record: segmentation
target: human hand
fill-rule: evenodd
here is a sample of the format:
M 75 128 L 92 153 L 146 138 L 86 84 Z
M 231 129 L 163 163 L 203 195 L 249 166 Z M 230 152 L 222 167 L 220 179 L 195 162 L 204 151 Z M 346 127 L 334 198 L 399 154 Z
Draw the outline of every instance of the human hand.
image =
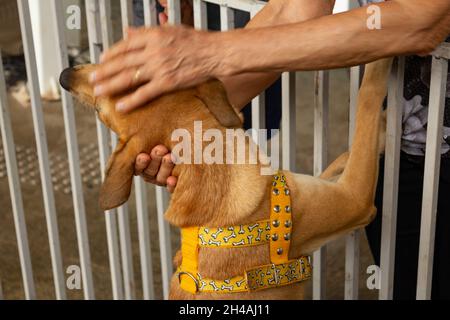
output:
M 135 168 L 135 175 L 139 175 L 147 182 L 155 184 L 159 186 L 166 186 L 169 192 L 173 194 L 178 179 L 171 174 L 174 166 L 171 155 L 166 147 L 162 145 L 154 147 L 150 154 L 142 153 L 136 157 Z
M 213 77 L 219 77 L 218 70 L 221 52 L 217 45 L 218 35 L 182 26 L 163 26 L 155 28 L 130 29 L 127 39 L 121 41 L 103 54 L 101 59 L 101 63 L 96 70 L 90 77 L 90 81 L 95 85 L 94 94 L 98 96 L 117 95 L 133 88 L 139 87 L 125 96 L 118 102 L 116 107 L 118 111 L 127 112 L 145 104 L 158 96 L 175 90 L 187 88 L 206 81 Z

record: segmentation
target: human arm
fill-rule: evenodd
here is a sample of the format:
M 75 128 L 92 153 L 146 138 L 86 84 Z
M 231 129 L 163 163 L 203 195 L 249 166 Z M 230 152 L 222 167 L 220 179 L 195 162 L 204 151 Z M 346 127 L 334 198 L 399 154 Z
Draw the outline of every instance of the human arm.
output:
M 102 93 L 117 91 L 119 87 L 123 90 L 123 82 L 129 85 L 135 71 L 141 61 L 148 61 L 149 56 L 153 57 L 151 65 L 145 64 L 144 85 L 120 102 L 119 109 L 127 111 L 165 92 L 190 86 L 213 77 L 222 79 L 226 82 L 229 77 L 251 72 L 269 72 L 277 73 L 284 71 L 326 69 L 361 64 L 391 55 L 422 54 L 429 52 L 450 32 L 450 2 L 446 0 L 394 0 L 376 5 L 380 8 L 382 25 L 380 30 L 369 30 L 366 23 L 369 16 L 365 8 L 355 9 L 345 13 L 321 17 L 298 23 L 285 24 L 273 27 L 251 28 L 220 33 L 201 32 L 179 27 L 159 28 L 148 30 L 135 35 L 108 52 L 105 58 L 106 63 L 100 71 L 96 80 L 106 85 Z M 233 93 L 237 91 L 229 83 L 231 101 L 237 101 L 234 105 L 241 105 L 244 98 L 234 98 Z M 137 59 L 131 59 L 124 65 L 123 54 L 129 57 L 134 53 Z

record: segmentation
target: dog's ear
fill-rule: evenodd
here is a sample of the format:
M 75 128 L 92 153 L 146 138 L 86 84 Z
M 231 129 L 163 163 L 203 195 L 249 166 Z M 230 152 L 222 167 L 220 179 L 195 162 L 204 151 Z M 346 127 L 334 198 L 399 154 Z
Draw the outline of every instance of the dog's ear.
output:
M 197 97 L 203 102 L 219 123 L 225 127 L 241 127 L 242 123 L 241 119 L 237 113 L 228 100 L 227 94 L 223 85 L 219 80 L 213 80 L 206 83 L 202 84 L 197 87 Z
M 133 154 L 131 142 L 125 143 L 120 141 L 117 146 L 114 152 L 109 159 L 105 174 L 105 179 L 100 190 L 99 201 L 100 208 L 104 210 L 109 210 L 120 206 L 128 200 L 131 190 L 132 182 L 134 174 L 134 163 L 135 155 Z

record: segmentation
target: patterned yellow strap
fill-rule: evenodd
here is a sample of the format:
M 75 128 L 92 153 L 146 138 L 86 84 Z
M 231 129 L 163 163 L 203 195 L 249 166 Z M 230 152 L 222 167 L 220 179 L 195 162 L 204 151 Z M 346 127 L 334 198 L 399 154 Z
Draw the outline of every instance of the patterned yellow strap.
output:
M 288 285 L 310 279 L 312 274 L 312 268 L 310 262 L 309 257 L 303 256 L 280 265 L 270 264 L 247 270 L 244 276 L 237 276 L 229 279 L 221 280 L 202 278 L 198 272 L 192 279 L 197 279 L 194 281 L 197 292 L 220 293 L 233 293 L 254 291 L 261 290 Z M 179 268 L 178 272 L 183 274 Z
M 202 247 L 211 247 L 215 248 L 219 247 L 223 248 L 251 246 L 260 245 L 268 242 L 270 238 L 270 232 L 271 228 L 269 220 L 263 220 L 250 225 L 242 225 L 219 228 L 200 227 L 198 234 L 198 244 Z
M 312 269 L 309 257 L 307 256 L 303 256 L 297 259 L 291 260 L 281 264 L 271 264 L 254 268 L 246 271 L 247 284 L 249 291 L 253 291 L 288 285 L 310 279 L 312 274 Z
M 270 220 L 259 221 L 250 225 L 241 225 L 222 228 L 193 227 L 182 229 L 182 263 L 177 273 L 181 288 L 191 293 L 201 292 L 232 293 L 259 290 L 287 285 L 306 280 L 311 277 L 312 269 L 309 258 L 305 256 L 292 260 L 288 260 L 292 229 L 292 218 L 290 196 L 290 192 L 286 182 L 286 177 L 281 173 L 274 175 L 271 191 L 271 197 Z M 228 248 L 259 245 L 269 242 L 270 247 L 270 254 L 271 264 L 257 267 L 246 271 L 244 275 L 222 280 L 204 279 L 198 272 L 198 247 Z
M 270 251 L 271 262 L 275 264 L 280 264 L 288 261 L 288 257 L 290 245 L 292 229 L 292 219 L 290 195 L 290 191 L 287 185 L 285 176 L 281 173 L 277 173 L 273 179 L 271 193 L 271 205 L 270 218 L 272 226 L 270 233 L 271 234 Z

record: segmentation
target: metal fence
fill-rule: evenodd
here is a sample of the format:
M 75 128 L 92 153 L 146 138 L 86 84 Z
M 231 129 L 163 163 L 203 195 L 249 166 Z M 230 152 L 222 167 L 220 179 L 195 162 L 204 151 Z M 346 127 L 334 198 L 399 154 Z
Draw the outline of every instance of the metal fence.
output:
M 434 241 L 444 106 L 450 45 L 443 44 L 433 55 L 429 117 L 425 169 L 417 294 L 418 299 L 430 299 Z M 113 299 L 154 299 L 152 260 L 150 254 L 150 236 L 148 209 L 148 189 L 139 177 L 134 182 L 136 209 L 143 297 L 135 297 L 135 279 L 130 236 L 129 211 L 126 204 L 119 208 L 105 213 L 108 248 Z M 49 165 L 49 153 L 40 94 L 30 17 L 29 0 L 17 0 L 20 18 L 30 95 L 35 138 L 43 193 L 56 299 L 66 299 L 66 286 L 61 255 L 56 208 Z M 381 261 L 382 276 L 379 299 L 392 299 L 393 289 L 396 220 L 402 109 L 398 107 L 403 96 L 404 58 L 398 58 L 391 75 L 388 102 Z M 2 64 L 0 62 L 0 124 L 24 288 L 26 299 L 36 299 L 36 293 L 25 221 L 22 197 Z M 85 299 L 95 299 L 87 224 L 80 169 L 80 159 L 72 97 L 66 92 L 62 92 L 62 101 L 72 194 L 84 295 Z M 329 71 L 319 71 L 315 73 L 314 138 L 314 174 L 318 175 L 327 165 L 327 143 L 329 99 Z M 295 73 L 282 73 L 282 113 L 281 128 L 282 150 L 282 169 L 295 171 L 296 139 Z M 111 18 L 111 0 L 85 0 L 91 62 L 97 62 L 102 51 L 110 47 L 113 41 Z M 248 12 L 252 18 L 267 3 L 255 0 L 193 0 L 195 29 L 207 29 L 207 3 L 220 5 L 221 30 L 233 30 L 235 9 Z M 164 188 L 156 187 L 156 205 L 157 210 L 163 294 L 167 299 L 172 271 L 172 252 L 169 227 L 162 216 L 169 197 Z M 358 299 L 359 251 L 360 231 L 356 231 L 346 237 L 345 276 L 345 299 Z M 49 15 L 54 21 L 55 38 L 60 49 L 58 64 L 61 70 L 68 66 L 68 57 L 64 34 L 64 10 L 60 1 L 53 0 L 53 12 Z M 314 253 L 313 299 L 326 299 L 326 247 Z M 356 111 L 356 102 L 361 76 L 360 67 L 354 67 L 350 69 L 349 145 L 351 145 Z M 101 172 L 117 138 L 97 120 L 97 134 Z M 254 129 L 265 128 L 265 106 L 264 93 L 252 100 L 252 125 Z M 156 0 L 144 0 L 146 26 L 155 26 L 157 22 Z M 133 17 L 131 0 L 120 0 L 123 27 L 131 25 Z M 169 0 L 169 23 L 176 24 L 181 23 L 180 0 Z M 3 295 L 0 280 L 0 300 Z

